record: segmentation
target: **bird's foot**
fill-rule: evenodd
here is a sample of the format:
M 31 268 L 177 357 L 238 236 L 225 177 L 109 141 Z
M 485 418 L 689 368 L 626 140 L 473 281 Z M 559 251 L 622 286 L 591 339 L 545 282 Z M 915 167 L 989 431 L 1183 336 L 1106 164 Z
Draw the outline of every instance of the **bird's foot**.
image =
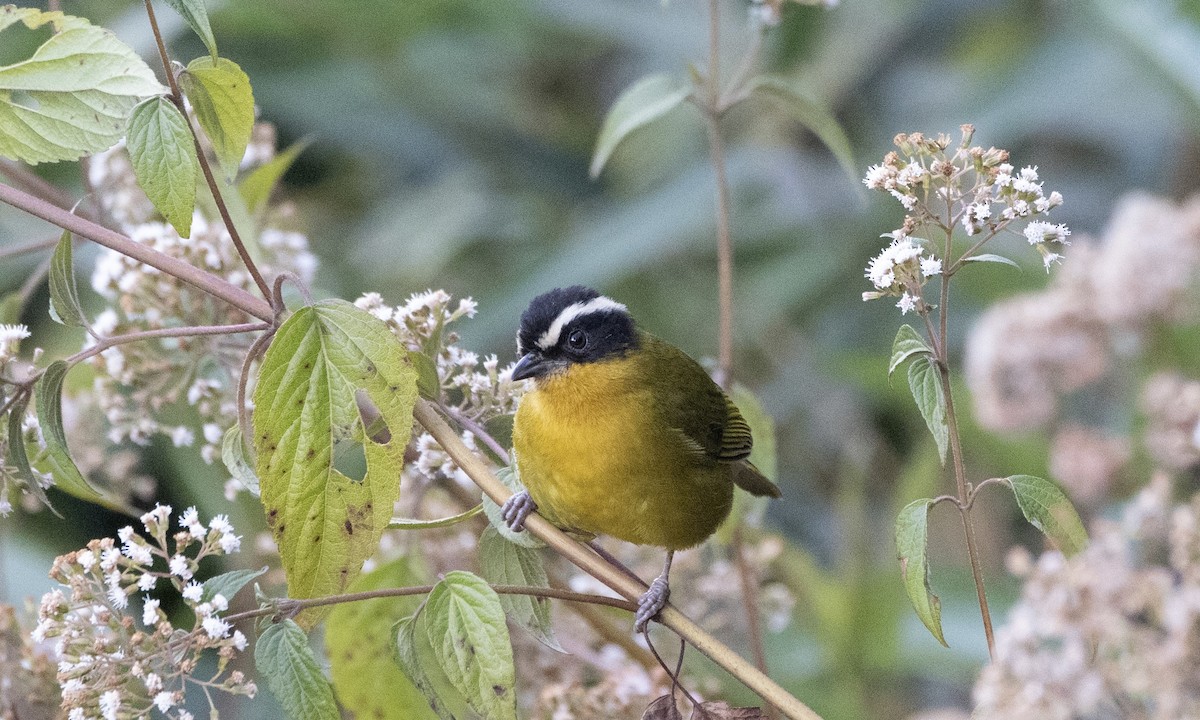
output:
M 536 510 L 537 506 L 527 491 L 522 491 L 510 497 L 501 508 L 501 516 L 508 528 L 514 532 L 520 532 L 524 530 L 524 523 L 528 516 Z
M 666 576 L 659 576 L 651 584 L 649 588 L 638 600 L 638 608 L 635 618 L 635 628 L 637 632 L 645 632 L 648 624 L 651 620 L 656 618 L 667 603 L 670 595 L 670 590 Z

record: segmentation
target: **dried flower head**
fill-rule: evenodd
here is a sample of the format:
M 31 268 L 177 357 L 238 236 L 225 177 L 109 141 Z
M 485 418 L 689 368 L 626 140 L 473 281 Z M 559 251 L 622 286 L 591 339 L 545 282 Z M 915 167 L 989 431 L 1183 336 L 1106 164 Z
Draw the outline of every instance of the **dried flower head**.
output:
M 1089 547 L 1069 560 L 1056 552 L 1048 552 L 1034 563 L 1019 557 L 1012 564 L 1025 575 L 1021 600 L 1012 609 L 1005 625 L 997 630 L 996 661 L 985 668 L 975 688 L 976 717 L 981 720 L 1023 718 L 1058 720 L 1117 717 L 1155 720 L 1200 717 L 1200 549 L 1200 494 L 1187 505 L 1171 507 L 1169 478 L 1160 474 L 1128 505 L 1120 521 L 1097 521 Z

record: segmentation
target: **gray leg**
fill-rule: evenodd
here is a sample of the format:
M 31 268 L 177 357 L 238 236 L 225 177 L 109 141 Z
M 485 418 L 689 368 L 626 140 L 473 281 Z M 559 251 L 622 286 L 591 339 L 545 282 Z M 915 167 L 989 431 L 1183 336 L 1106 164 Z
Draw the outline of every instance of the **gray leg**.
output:
M 649 588 L 638 600 L 638 608 L 635 618 L 635 628 L 637 632 L 645 632 L 649 622 L 657 616 L 667 603 L 670 593 L 668 578 L 674 551 L 668 550 L 663 571 L 651 584 Z
M 508 499 L 501 508 L 501 516 L 509 528 L 515 532 L 522 532 L 526 518 L 538 508 L 527 491 L 521 491 Z

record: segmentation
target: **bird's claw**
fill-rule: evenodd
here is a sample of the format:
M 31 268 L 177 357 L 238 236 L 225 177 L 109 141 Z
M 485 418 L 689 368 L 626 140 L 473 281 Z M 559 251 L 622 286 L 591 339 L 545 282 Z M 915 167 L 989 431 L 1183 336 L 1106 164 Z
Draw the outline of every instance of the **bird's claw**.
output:
M 648 624 L 651 620 L 656 618 L 667 603 L 670 595 L 670 589 L 666 578 L 661 576 L 653 581 L 648 590 L 638 599 L 638 607 L 635 617 L 635 628 L 638 633 L 645 632 Z
M 536 510 L 537 506 L 527 491 L 522 491 L 511 496 L 501 507 L 501 516 L 508 528 L 514 532 L 520 532 L 524 530 L 524 524 L 528 516 Z

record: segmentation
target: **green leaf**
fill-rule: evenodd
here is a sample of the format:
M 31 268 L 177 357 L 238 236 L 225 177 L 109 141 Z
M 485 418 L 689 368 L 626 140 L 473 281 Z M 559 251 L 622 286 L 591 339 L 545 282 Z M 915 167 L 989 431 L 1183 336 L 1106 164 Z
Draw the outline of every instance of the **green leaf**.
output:
M 994 254 L 985 254 L 972 255 L 964 259 L 964 262 L 976 262 L 999 263 L 1011 266 L 1020 270 L 1020 266 L 1014 261 L 1006 257 Z
M 267 572 L 268 568 L 264 567 L 258 570 L 242 569 L 226 572 L 208 579 L 202 585 L 201 602 L 209 602 L 218 594 L 222 595 L 226 600 L 231 602 L 239 591 L 248 583 Z
M 905 506 L 898 515 L 895 528 L 895 540 L 906 592 L 917 615 L 937 640 L 944 646 L 948 647 L 943 634 L 940 617 L 940 599 L 931 592 L 927 550 L 928 543 L 927 530 L 928 513 L 933 504 L 931 499 L 919 499 Z
M 459 691 L 455 689 L 435 659 L 433 647 L 428 638 L 423 613 L 418 612 L 415 616 L 398 621 L 392 628 L 396 664 L 418 690 L 425 696 L 428 707 L 440 720 L 454 720 L 468 717 L 470 712 L 466 700 Z
M 252 134 L 254 123 L 254 98 L 249 78 L 235 62 L 224 58 L 201 57 L 192 61 L 179 78 L 181 89 L 191 102 L 198 121 L 211 142 L 227 177 L 231 178 L 236 175 Z
M 598 137 L 589 171 L 592 178 L 598 176 L 615 150 L 626 137 L 636 130 L 649 124 L 662 117 L 685 101 L 691 94 L 691 89 L 669 74 L 653 74 L 639 80 L 624 90 L 605 118 Z
M 382 321 L 344 301 L 332 300 L 302 308 L 282 324 L 263 360 L 256 389 L 254 416 L 256 464 L 267 521 L 279 547 L 288 581 L 288 597 L 305 598 L 341 593 L 358 574 L 364 561 L 376 550 L 381 535 L 391 519 L 412 424 L 412 410 L 416 400 L 416 374 L 407 357 L 406 349 Z M 366 465 L 365 477 L 356 482 L 334 468 L 334 444 L 340 441 L 361 445 Z M 391 435 L 385 444 L 367 438 L 357 402 L 359 394 L 375 406 Z M 319 611 L 301 613 L 304 622 L 316 621 Z
M 19 324 L 20 321 L 24 303 L 23 293 L 18 290 L 5 295 L 0 301 L 0 324 Z
M 514 532 L 509 528 L 500 514 L 500 506 L 493 501 L 488 495 L 482 494 L 482 500 L 483 508 L 491 526 L 495 528 L 500 535 L 510 542 L 524 547 L 533 549 L 545 547 L 545 543 L 528 531 Z M 509 489 L 515 494 L 524 490 L 512 466 L 497 468 L 495 472 L 496 477 Z
M 340 720 L 340 715 L 330 685 L 322 673 L 303 629 L 291 619 L 270 625 L 257 639 L 254 655 L 256 668 L 260 677 L 265 679 L 270 690 L 284 710 L 286 717 L 298 720 Z
M 250 212 L 257 212 L 264 207 L 278 181 L 282 178 L 298 156 L 307 146 L 307 142 L 298 142 L 248 173 L 238 184 L 237 188 L 247 207 Z
M 462 693 L 470 707 L 488 720 L 516 720 L 515 673 L 512 649 L 504 614 L 499 598 L 484 580 L 468 572 L 452 570 L 431 592 L 421 613 L 435 660 L 455 688 Z
M 416 351 L 410 351 L 409 356 L 418 373 L 417 380 L 418 391 L 422 397 L 432 401 L 439 401 L 441 397 L 441 386 L 435 362 L 426 354 Z
M 909 325 L 903 324 L 899 328 L 894 340 L 888 370 L 889 378 L 905 360 L 917 353 L 933 354 L 931 350 L 917 331 Z
M 909 386 L 918 407 L 937 444 L 940 460 L 944 466 L 949 438 L 949 431 L 946 419 L 946 406 L 944 393 L 936 367 L 927 355 L 917 358 L 910 364 L 908 374 Z
M 858 172 L 849 140 L 840 124 L 830 110 L 806 95 L 785 78 L 771 75 L 761 75 L 753 79 L 750 85 L 752 93 L 772 100 L 784 109 L 790 117 L 812 132 L 829 148 L 843 168 L 851 178 L 857 181 Z
M 62 515 L 52 506 L 30 464 L 25 444 L 23 424 L 29 399 L 26 395 L 10 407 L 8 413 L 8 444 L 7 457 L 0 461 L 10 463 L 15 469 L 18 478 L 22 480 L 27 491 L 61 519 Z
M 547 588 L 549 584 L 540 553 L 536 550 L 514 544 L 500 536 L 494 527 L 489 526 L 484 531 L 479 542 L 479 563 L 482 577 L 494 585 L 518 585 Z M 566 652 L 555 637 L 551 620 L 551 604 L 548 598 L 520 595 L 503 594 L 498 596 L 501 606 L 510 619 L 528 631 L 538 640 L 549 647 L 560 652 Z
M 125 134 L 125 118 L 139 99 L 167 91 L 136 53 L 107 30 L 91 25 L 87 19 L 9 5 L 0 7 L 0 32 L 19 21 L 32 30 L 51 22 L 56 32 L 26 60 L 0 68 L 0 155 L 33 164 L 74 159 L 109 148 Z M 0 44 L 8 42 L 1 33 Z
M 357 717 L 381 720 L 430 720 L 438 716 L 430 710 L 424 695 L 396 664 L 393 654 L 392 626 L 398 621 L 415 613 L 421 604 L 421 596 L 381 598 L 337 605 L 326 621 L 325 639 L 335 691 L 341 704 Z M 353 592 L 418 585 L 425 580 L 415 569 L 412 559 L 401 557 L 359 577 L 348 589 Z
M 49 289 L 51 298 L 51 315 L 54 320 L 65 325 L 77 327 L 87 327 L 87 321 L 80 304 L 73 266 L 73 249 L 72 234 L 65 230 L 52 256 L 48 276 Z
M 143 102 L 134 109 L 130 117 L 127 138 L 127 146 L 137 182 L 154 206 L 182 237 L 189 237 L 195 203 L 198 166 L 193 138 L 186 119 L 173 103 L 161 97 L 156 97 Z
M 1074 555 L 1084 548 L 1088 540 L 1086 531 L 1080 518 L 1070 500 L 1056 484 L 1048 480 L 1028 475 L 1015 475 L 1003 479 L 1011 488 L 1026 520 L 1053 541 L 1056 546 L 1067 556 Z
M 46 456 L 49 470 L 57 487 L 68 494 L 86 500 L 95 501 L 102 495 L 85 479 L 72 459 L 67 445 L 62 416 L 62 384 L 70 367 L 64 360 L 58 360 L 48 366 L 39 380 L 35 389 L 37 413 L 43 437 L 46 443 Z
M 203 0 L 165 0 L 169 5 L 182 16 L 191 28 L 202 40 L 214 61 L 219 56 L 214 36 L 208 19 L 206 7 Z
M 261 494 L 259 481 L 251 463 L 247 458 L 246 449 L 240 426 L 235 425 L 225 432 L 222 443 L 222 460 L 232 477 L 258 498 Z

